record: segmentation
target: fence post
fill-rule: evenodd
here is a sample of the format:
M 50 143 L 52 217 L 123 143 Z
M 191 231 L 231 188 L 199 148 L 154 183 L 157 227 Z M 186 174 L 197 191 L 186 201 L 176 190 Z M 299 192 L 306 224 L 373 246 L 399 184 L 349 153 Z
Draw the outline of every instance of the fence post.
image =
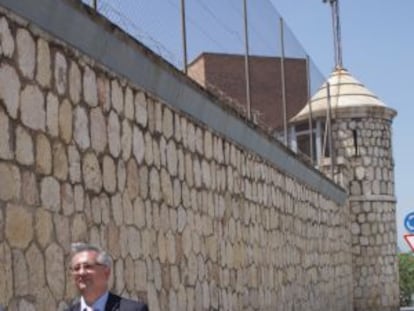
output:
M 288 144 L 287 121 L 287 106 L 286 93 L 285 68 L 284 64 L 285 58 L 284 37 L 284 22 L 282 17 L 280 17 L 280 28 L 281 50 L 281 55 L 280 59 L 281 67 L 281 79 L 282 95 L 283 117 L 284 139 L 284 145 L 287 146 Z
M 183 70 L 186 75 L 187 73 L 188 60 L 187 57 L 187 45 L 186 30 L 186 26 L 185 7 L 185 0 L 181 0 L 181 17 L 182 39 L 183 59 Z
M 248 29 L 248 22 L 247 9 L 247 5 L 246 0 L 243 0 L 244 23 L 244 27 L 245 47 L 245 67 L 246 89 L 246 98 L 247 112 L 247 116 L 248 120 L 251 120 L 251 103 L 250 82 L 250 76 L 249 55 L 249 50 Z

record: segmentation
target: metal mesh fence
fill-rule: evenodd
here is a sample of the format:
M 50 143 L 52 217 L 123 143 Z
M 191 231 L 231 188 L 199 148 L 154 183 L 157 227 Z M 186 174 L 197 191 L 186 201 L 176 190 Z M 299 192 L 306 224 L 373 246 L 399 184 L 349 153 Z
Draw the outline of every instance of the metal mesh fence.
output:
M 325 79 L 284 21 L 270 0 L 153 0 L 149 1 L 139 0 L 82 0 L 87 4 L 92 6 L 96 4 L 96 10 L 180 70 L 184 70 L 201 85 L 230 102 L 234 107 L 277 136 L 286 129 L 286 122 L 300 111 L 309 98 L 321 85 Z

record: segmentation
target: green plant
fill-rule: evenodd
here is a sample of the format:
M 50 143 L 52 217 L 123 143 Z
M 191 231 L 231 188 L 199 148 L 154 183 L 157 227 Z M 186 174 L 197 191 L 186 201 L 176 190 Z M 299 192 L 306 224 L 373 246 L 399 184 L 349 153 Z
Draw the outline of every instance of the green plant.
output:
M 400 306 L 406 306 L 410 305 L 411 301 L 411 296 L 414 292 L 414 257 L 412 253 L 401 253 L 398 255 L 399 259 L 399 266 L 400 284 L 399 282 L 400 288 Z

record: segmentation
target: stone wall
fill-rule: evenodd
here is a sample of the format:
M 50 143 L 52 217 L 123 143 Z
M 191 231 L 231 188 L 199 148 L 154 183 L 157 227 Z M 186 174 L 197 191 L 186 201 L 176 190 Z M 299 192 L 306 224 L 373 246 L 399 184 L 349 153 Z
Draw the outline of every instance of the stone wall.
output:
M 352 282 L 350 216 L 347 208 L 317 190 L 318 186 L 301 182 L 251 150 L 234 142 L 119 75 L 20 17 L 2 8 L 0 14 L 0 301 L 8 310 L 62 310 L 76 294 L 68 270 L 70 244 L 74 241 L 88 241 L 106 247 L 114 258 L 112 289 L 118 293 L 147 300 L 152 310 L 352 310 Z

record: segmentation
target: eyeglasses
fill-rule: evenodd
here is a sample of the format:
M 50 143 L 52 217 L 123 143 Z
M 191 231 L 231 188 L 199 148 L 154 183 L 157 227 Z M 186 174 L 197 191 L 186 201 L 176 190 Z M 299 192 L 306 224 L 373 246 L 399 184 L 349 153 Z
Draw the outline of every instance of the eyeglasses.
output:
M 70 269 L 71 273 L 76 274 L 80 272 L 81 270 L 82 269 L 87 272 L 91 272 L 98 266 L 105 266 L 104 264 L 97 262 L 84 262 L 86 263 L 77 264 L 73 266 L 70 267 Z

